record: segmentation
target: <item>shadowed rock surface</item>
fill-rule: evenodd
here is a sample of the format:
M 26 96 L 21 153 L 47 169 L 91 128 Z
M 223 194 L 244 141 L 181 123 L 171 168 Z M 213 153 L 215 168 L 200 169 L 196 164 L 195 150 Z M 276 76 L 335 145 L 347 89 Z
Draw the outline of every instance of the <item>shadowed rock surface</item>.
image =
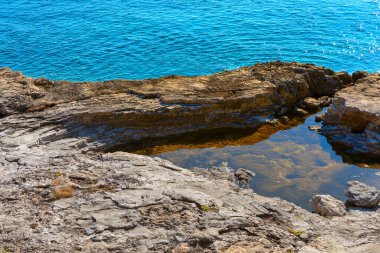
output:
M 380 155 L 380 75 L 374 74 L 369 76 L 364 76 L 356 81 L 355 85 L 342 89 L 336 94 L 332 104 L 323 119 L 324 128 L 323 126 L 321 133 L 327 136 L 331 142 L 346 145 L 346 153 L 359 153 L 369 155 L 379 159 Z
M 170 134 L 226 126 L 241 126 L 261 124 L 285 108 L 295 108 L 304 97 L 331 95 L 344 84 L 333 71 L 312 65 L 274 62 L 203 77 L 170 77 L 139 81 L 113 81 L 97 83 L 72 83 L 29 78 L 8 69 L 1 69 L 0 125 L 0 247 L 17 252 L 247 252 L 319 251 L 324 252 L 374 252 L 380 247 L 379 208 L 368 211 L 349 210 L 344 217 L 325 218 L 307 211 L 280 199 L 264 197 L 237 185 L 236 180 L 246 181 L 248 175 L 217 169 L 218 173 L 196 173 L 180 168 L 165 160 L 121 152 L 102 154 L 95 151 L 120 143 L 145 137 L 165 136 Z
M 209 76 L 189 77 L 172 76 L 156 79 L 137 81 L 116 80 L 107 82 L 79 83 L 46 80 L 42 78 L 32 79 L 5 68 L 0 71 L 3 92 L 0 96 L 0 116 L 8 116 L 20 113 L 27 113 L 22 116 L 25 126 L 20 126 L 17 115 L 4 120 L 3 124 L 14 125 L 14 129 L 27 127 L 32 128 L 46 125 L 55 126 L 53 131 L 44 131 L 41 142 L 59 138 L 86 138 L 88 143 L 97 148 L 108 148 L 113 145 L 147 137 L 159 137 L 204 129 L 224 127 L 253 127 L 261 125 L 278 113 L 298 111 L 297 105 L 303 98 L 313 96 L 317 97 L 331 95 L 345 84 L 331 70 L 307 64 L 272 62 L 220 73 Z

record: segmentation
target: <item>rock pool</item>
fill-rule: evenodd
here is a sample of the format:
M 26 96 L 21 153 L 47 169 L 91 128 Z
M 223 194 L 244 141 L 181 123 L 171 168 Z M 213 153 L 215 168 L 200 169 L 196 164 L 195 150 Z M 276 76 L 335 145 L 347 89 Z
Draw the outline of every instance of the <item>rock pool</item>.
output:
M 323 111 L 303 119 L 292 119 L 289 124 L 277 126 L 266 125 L 255 130 L 222 130 L 179 136 L 164 140 L 151 141 L 148 145 L 141 144 L 134 146 L 135 150 L 128 150 L 142 154 L 147 154 L 167 159 L 180 166 L 187 168 L 192 168 L 196 167 L 207 168 L 220 165 L 225 161 L 232 169 L 245 168 L 257 174 L 250 182 L 250 186 L 258 193 L 263 195 L 282 198 L 310 210 L 309 201 L 314 194 L 329 194 L 341 200 L 345 200 L 344 192 L 347 187 L 346 182 L 350 180 L 358 180 L 374 186 L 380 185 L 379 165 L 378 161 L 346 155 L 342 156 L 342 147 L 330 145 L 326 138 L 315 131 L 310 130 L 309 126 L 320 125 L 314 121 L 315 116 L 324 112 Z

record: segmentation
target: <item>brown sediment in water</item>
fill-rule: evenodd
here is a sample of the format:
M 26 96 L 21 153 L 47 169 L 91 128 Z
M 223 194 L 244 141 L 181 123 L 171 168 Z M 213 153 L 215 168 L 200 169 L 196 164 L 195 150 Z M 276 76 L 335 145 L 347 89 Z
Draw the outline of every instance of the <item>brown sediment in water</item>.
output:
M 155 155 L 167 152 L 170 152 L 182 149 L 213 148 L 220 148 L 228 146 L 239 146 L 252 145 L 265 140 L 278 131 L 289 129 L 303 123 L 309 115 L 302 117 L 292 117 L 285 123 L 277 122 L 273 124 L 268 123 L 256 128 L 246 128 L 242 129 L 236 128 L 222 128 L 199 131 L 177 135 L 173 135 L 163 138 L 149 138 L 141 141 L 128 143 L 128 144 L 116 146 L 109 150 L 107 152 L 120 151 L 120 150 L 143 155 Z

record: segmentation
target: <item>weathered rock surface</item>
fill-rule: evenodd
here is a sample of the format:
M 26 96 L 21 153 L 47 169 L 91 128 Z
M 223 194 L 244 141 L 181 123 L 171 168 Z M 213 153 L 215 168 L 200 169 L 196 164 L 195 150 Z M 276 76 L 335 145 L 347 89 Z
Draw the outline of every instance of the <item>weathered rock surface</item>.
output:
M 205 174 L 199 174 L 180 168 L 165 160 L 121 152 L 98 154 L 95 150 L 130 140 L 220 126 L 254 124 L 286 107 L 290 107 L 305 97 L 329 95 L 342 86 L 340 79 L 330 70 L 309 65 L 277 63 L 269 63 L 203 77 L 171 77 L 140 81 L 114 81 L 94 83 L 71 83 L 27 78 L 20 73 L 4 69 L 0 71 L 1 103 L 0 139 L 0 246 L 7 250 L 22 252 L 277 252 L 318 250 L 324 252 L 370 252 L 380 247 L 380 210 L 376 209 L 366 212 L 351 210 L 343 217 L 326 218 L 309 212 L 280 199 L 260 196 L 251 190 L 238 187 L 233 178 L 246 179 L 243 173 L 234 174 L 220 168 Z
M 365 71 L 357 71 L 353 73 L 352 76 L 352 82 L 354 83 L 358 81 L 358 80 L 366 77 L 369 76 L 369 73 Z
M 300 105 L 304 108 L 308 110 L 314 111 L 323 107 L 329 106 L 331 104 L 332 100 L 330 97 L 326 96 L 323 96 L 319 98 L 318 99 L 310 97 L 306 97 L 306 98 L 302 100 Z
M 323 216 L 343 216 L 347 213 L 344 203 L 330 195 L 316 195 L 310 200 L 310 204 L 313 210 L 317 213 Z
M 380 202 L 380 191 L 378 190 L 374 187 L 369 186 L 363 183 L 356 181 L 352 181 L 348 182 L 349 187 L 346 193 L 347 198 L 348 198 L 347 202 L 352 205 L 354 205 L 360 207 L 377 207 Z
M 294 106 L 304 98 L 331 95 L 344 85 L 332 70 L 307 64 L 272 62 L 206 76 L 192 77 L 172 76 L 156 79 L 137 81 L 116 80 L 107 82 L 79 83 L 60 81 L 52 81 L 40 78 L 34 80 L 4 67 L 0 72 L 0 84 L 3 91 L 0 95 L 0 117 L 16 115 L 5 120 L 2 124 L 13 124 L 19 120 L 17 114 L 27 112 L 22 117 L 28 129 L 32 132 L 40 125 L 56 126 L 53 131 L 44 131 L 41 141 L 45 142 L 51 139 L 74 137 L 85 139 L 94 148 L 109 148 L 110 143 L 114 145 L 147 137 L 158 137 L 192 131 L 229 126 L 238 127 L 252 127 L 259 126 L 282 110 Z M 15 124 L 14 129 L 20 127 Z
M 374 156 L 380 158 L 380 75 L 374 74 L 367 77 L 364 77 L 356 81 L 355 85 L 345 88 L 338 92 L 333 100 L 332 106 L 328 110 L 323 120 L 324 127 L 321 132 L 328 137 L 331 142 L 339 143 L 344 145 L 349 148 L 348 153 L 362 153 Z

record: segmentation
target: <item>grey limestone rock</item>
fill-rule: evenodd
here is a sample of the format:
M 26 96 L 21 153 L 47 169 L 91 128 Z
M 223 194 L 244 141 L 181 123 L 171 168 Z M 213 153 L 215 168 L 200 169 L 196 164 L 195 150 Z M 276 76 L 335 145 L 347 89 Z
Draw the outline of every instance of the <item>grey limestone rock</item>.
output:
M 310 204 L 314 211 L 319 214 L 323 216 L 343 216 L 347 213 L 346 208 L 343 202 L 335 198 L 330 195 L 314 195 L 310 201 Z
M 372 187 L 358 181 L 349 181 L 348 183 L 349 187 L 346 193 L 348 203 L 356 206 L 363 207 L 376 207 L 380 202 L 380 192 L 374 187 Z

